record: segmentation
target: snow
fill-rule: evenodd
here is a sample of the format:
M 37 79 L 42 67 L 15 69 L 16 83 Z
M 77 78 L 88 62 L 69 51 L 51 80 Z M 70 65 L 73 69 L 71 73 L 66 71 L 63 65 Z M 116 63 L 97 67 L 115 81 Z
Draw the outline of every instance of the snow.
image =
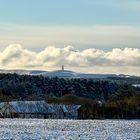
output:
M 43 76 L 48 77 L 57 77 L 64 78 L 62 77 L 66 78 L 64 77 L 71 78 L 79 78 L 77 76 L 78 74 L 74 72 L 66 70 L 57 70 L 55 71 L 47 72 L 43 74 Z
M 140 84 L 133 84 L 132 86 L 136 87 L 140 87 Z
M 67 78 L 100 78 L 98 79 L 103 78 L 113 77 L 126 78 L 136 78 L 134 77 L 140 78 L 140 76 L 127 75 L 123 74 L 106 74 L 90 73 L 81 73 L 68 70 L 57 70 L 53 71 L 37 70 L 31 70 L 19 69 L 15 69 L 11 70 L 13 69 L 10 70 L 0 69 L 0 73 L 11 73 L 11 74 L 15 73 L 21 75 L 43 75 L 45 77 L 52 77 Z
M 16 140 L 67 140 L 133 140 L 139 140 L 140 138 L 140 120 L 127 120 L 129 121 L 123 120 L 53 120 L 33 119 L 0 119 L 0 139 L 3 140 L 11 140 L 9 139 Z
M 4 74 L 2 73 L 8 74 L 9 73 L 14 74 L 15 73 L 21 75 L 42 75 L 48 71 L 38 70 L 32 70 L 18 69 L 12 69 L 10 70 L 0 69 L 0 73 Z
M 55 70 L 57 71 L 52 71 L 41 74 L 46 77 L 53 77 L 68 78 L 104 78 L 111 77 L 115 77 L 118 75 L 112 74 L 91 74 L 81 73 L 77 73 L 72 71 L 66 70 Z
M 14 102 L 9 102 L 9 103 L 13 108 L 16 112 L 25 113 L 47 113 L 48 111 L 49 104 L 48 104 L 44 101 L 12 101 Z

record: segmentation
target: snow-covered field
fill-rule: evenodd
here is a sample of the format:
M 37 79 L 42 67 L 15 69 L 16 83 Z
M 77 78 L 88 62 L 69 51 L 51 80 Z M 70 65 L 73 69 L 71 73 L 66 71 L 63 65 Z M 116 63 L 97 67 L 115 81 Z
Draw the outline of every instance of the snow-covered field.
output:
M 0 139 L 3 140 L 140 140 L 140 120 L 127 120 L 129 121 L 121 120 L 79 120 L 56 120 L 26 119 L 0 119 Z

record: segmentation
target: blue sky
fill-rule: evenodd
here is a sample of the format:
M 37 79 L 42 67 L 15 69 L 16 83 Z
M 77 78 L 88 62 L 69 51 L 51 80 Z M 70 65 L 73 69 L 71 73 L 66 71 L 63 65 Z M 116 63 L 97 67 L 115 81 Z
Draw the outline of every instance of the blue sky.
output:
M 140 43 L 139 37 L 140 21 L 140 0 L 68 0 L 21 0 L 1 0 L 0 7 L 0 50 L 2 50 L 9 44 L 14 44 L 16 43 L 21 44 L 30 49 L 38 51 L 45 48 L 47 46 L 51 45 L 60 47 L 64 47 L 70 45 L 77 47 L 78 49 L 93 48 L 105 50 L 110 50 L 113 48 L 123 48 L 127 47 L 138 48 Z M 102 31 L 99 30 L 102 29 Z
M 68 45 L 72 45 L 77 47 L 81 49 L 88 48 L 97 48 L 105 50 L 109 50 L 116 47 L 122 48 L 127 47 L 138 48 L 140 43 L 139 39 L 140 13 L 140 0 L 72 0 L 68 1 L 64 0 L 17 0 L 3 0 L 0 4 L 0 51 L 9 44 L 14 43 L 18 43 L 23 45 L 26 47 L 37 51 L 44 48 L 49 45 L 54 45 L 59 47 L 63 47 Z M 118 27 L 120 27 L 120 35 L 128 27 L 128 35 L 122 36 L 118 35 Z M 102 34 L 101 31 L 95 31 L 93 27 L 97 26 L 101 26 L 102 29 L 103 25 Z M 135 33 L 134 31 L 137 26 L 138 27 L 137 36 L 135 37 Z M 113 37 L 114 42 L 110 44 L 109 39 L 111 37 Z M 96 40 L 96 35 L 101 37 Z M 44 33 L 43 30 L 39 30 L 40 28 L 44 28 Z M 130 35 L 132 31 L 134 34 Z M 107 32 L 105 25 L 108 29 Z M 114 27 L 112 31 L 112 26 Z M 79 26 L 81 28 L 79 31 Z M 106 35 L 104 38 L 104 33 Z M 76 33 L 79 32 L 79 35 Z M 91 34 L 94 33 L 94 36 Z M 85 28 L 87 29 L 85 32 Z M 57 39 L 59 36 L 59 40 Z M 64 29 L 61 28 L 64 27 Z M 71 29 L 71 31 L 68 30 Z M 65 40 L 62 39 L 65 38 Z M 84 42 L 81 41 L 84 40 Z
M 138 0 L 72 0 L 68 1 L 64 0 L 21 0 L 23 1 L 15 0 L 3 0 L 0 4 L 0 22 L 4 23 L 8 23 L 38 25 L 58 25 L 62 26 L 65 25 L 92 25 L 97 24 L 110 25 L 139 25 L 140 23 L 140 1 Z
M 140 0 L 0 0 L 0 68 L 27 68 L 31 67 L 41 69 L 54 69 L 60 67 L 64 59 L 63 64 L 72 69 L 85 72 L 114 73 L 122 73 L 135 74 L 139 75 L 140 67 Z

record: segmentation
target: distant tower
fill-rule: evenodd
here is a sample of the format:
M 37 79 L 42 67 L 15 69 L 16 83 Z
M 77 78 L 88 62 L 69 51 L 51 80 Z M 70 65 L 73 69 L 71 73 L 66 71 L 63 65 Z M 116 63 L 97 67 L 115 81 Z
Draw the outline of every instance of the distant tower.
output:
M 64 65 L 62 65 L 62 71 L 64 71 Z

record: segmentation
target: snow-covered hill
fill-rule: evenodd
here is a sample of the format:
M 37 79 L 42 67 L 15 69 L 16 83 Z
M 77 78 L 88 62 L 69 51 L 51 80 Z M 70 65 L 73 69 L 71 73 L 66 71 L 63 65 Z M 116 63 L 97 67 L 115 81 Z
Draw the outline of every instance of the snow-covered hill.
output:
M 64 70 L 57 70 L 55 71 L 47 72 L 43 74 L 44 76 L 49 77 L 55 77 L 68 78 L 80 78 L 78 74 L 78 73 L 72 71 Z
M 64 70 L 59 70 L 55 71 L 47 72 L 43 74 L 44 76 L 53 77 L 69 78 L 104 78 L 111 77 L 115 77 L 118 75 L 112 74 L 91 74 L 81 73 L 77 73 L 72 71 Z
M 48 71 L 34 70 L 19 70 L 21 69 L 17 70 L 8 70 L 0 69 L 0 73 L 11 73 L 11 74 L 15 73 L 21 75 L 40 75 Z
M 77 73 L 72 71 L 66 70 L 61 70 L 51 71 L 35 70 L 8 70 L 0 69 L 0 73 L 15 73 L 21 75 L 43 75 L 45 77 L 53 77 L 68 78 L 104 78 L 113 77 L 126 78 L 130 78 L 135 76 L 126 75 L 122 74 L 118 75 L 114 74 L 93 74 L 81 73 Z

